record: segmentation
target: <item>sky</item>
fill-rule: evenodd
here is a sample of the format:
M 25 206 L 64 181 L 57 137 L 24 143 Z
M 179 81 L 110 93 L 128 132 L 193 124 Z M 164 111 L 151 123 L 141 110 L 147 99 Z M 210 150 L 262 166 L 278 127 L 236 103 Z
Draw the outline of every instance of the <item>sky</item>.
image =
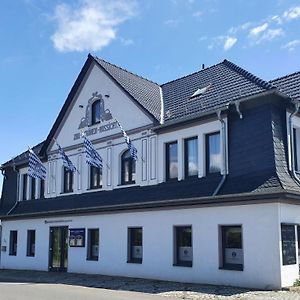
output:
M 163 83 L 199 70 L 204 63 L 206 67 L 216 64 L 226 58 L 265 80 L 269 80 L 300 70 L 300 1 L 286 0 L 129 0 L 122 1 L 92 0 L 0 0 L 0 111 L 2 130 L 2 137 L 0 147 L 0 163 L 3 163 L 46 138 L 57 116 L 89 53 L 97 56 L 159 83 Z M 0 175 L 0 190 L 2 179 Z

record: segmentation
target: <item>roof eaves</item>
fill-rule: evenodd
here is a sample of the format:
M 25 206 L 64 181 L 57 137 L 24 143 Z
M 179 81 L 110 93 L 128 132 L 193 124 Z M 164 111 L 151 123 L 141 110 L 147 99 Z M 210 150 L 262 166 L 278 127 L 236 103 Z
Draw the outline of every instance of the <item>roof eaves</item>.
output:
M 247 79 L 259 86 L 267 90 L 273 89 L 277 88 L 270 83 L 256 76 L 228 60 L 225 59 L 222 63 L 223 64 L 232 70 L 238 73 L 243 76 Z

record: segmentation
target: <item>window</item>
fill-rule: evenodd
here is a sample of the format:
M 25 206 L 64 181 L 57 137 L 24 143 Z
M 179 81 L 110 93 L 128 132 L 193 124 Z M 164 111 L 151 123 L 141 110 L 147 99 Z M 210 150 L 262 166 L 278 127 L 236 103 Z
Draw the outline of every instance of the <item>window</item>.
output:
M 129 184 L 134 184 L 135 182 L 135 175 L 136 169 L 135 160 L 133 159 L 132 158 L 129 150 L 128 150 L 124 152 L 121 157 L 121 183 L 122 185 Z
M 220 172 L 221 166 L 221 159 L 220 138 L 220 133 L 218 132 L 216 133 L 206 135 L 206 172 L 207 174 L 212 173 L 216 173 Z
M 136 228 L 128 228 L 128 263 L 142 263 L 143 252 L 142 239 L 142 229 L 143 228 L 140 227 Z
M 221 226 L 221 233 L 222 251 L 221 255 L 222 259 L 220 266 L 222 269 L 239 270 L 243 270 L 243 258 L 242 235 L 242 226 Z
M 27 174 L 23 174 L 22 177 L 22 200 L 27 200 L 27 184 L 28 176 Z
M 99 256 L 99 229 L 88 229 L 88 236 L 87 255 L 87 260 L 92 260 L 97 261 Z
M 196 137 L 192 137 L 194 138 L 185 139 L 184 144 L 184 154 L 185 174 L 185 178 L 193 177 L 197 177 L 198 175 L 198 138 Z
M 166 179 L 168 180 L 177 179 L 178 177 L 178 147 L 177 142 L 173 142 L 171 143 L 167 143 L 166 146 Z
M 93 189 L 101 188 L 102 186 L 102 170 L 103 169 L 92 166 L 90 168 L 90 188 Z
M 294 150 L 294 167 L 296 172 L 300 172 L 300 128 L 293 128 L 293 132 Z
M 14 256 L 18 255 L 17 254 L 17 231 L 13 230 L 14 231 L 10 231 L 10 236 L 9 251 L 9 255 Z
M 35 255 L 35 230 L 28 230 L 27 233 L 27 256 L 29 256 L 34 257 Z
M 100 100 L 95 101 L 92 105 L 92 114 L 91 119 L 92 119 L 91 121 L 92 125 L 99 123 L 101 118 L 101 113 Z
M 40 198 L 44 198 L 45 188 L 45 180 L 40 180 Z
M 73 172 L 69 170 L 65 167 L 64 168 L 64 181 L 63 192 L 66 193 L 73 192 Z
M 289 265 L 296 264 L 296 243 L 295 230 L 295 226 L 293 225 L 281 224 L 281 231 L 282 249 L 282 253 L 283 265 Z
M 29 199 L 35 199 L 35 196 L 36 192 L 35 194 L 36 184 L 36 179 L 32 177 L 31 178 L 31 198 Z
M 179 266 L 193 267 L 192 266 L 193 257 L 192 242 L 192 227 L 190 226 L 175 226 L 174 229 L 174 265 Z

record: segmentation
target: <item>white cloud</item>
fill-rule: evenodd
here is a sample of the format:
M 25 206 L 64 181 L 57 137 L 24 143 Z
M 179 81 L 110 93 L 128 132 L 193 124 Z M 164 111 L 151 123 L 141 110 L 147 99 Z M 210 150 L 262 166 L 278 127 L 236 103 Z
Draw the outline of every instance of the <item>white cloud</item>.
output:
M 164 24 L 170 27 L 177 27 L 178 23 L 178 21 L 174 19 L 169 19 L 165 21 L 164 20 Z
M 131 39 L 120 38 L 120 40 L 122 44 L 122 45 L 127 46 L 133 45 L 134 43 L 135 42 Z
M 296 47 L 300 46 L 300 39 L 296 40 L 294 40 L 287 43 L 280 48 L 285 49 L 287 49 L 289 51 L 294 51 Z
M 237 42 L 237 38 L 233 37 L 227 37 L 226 39 L 223 47 L 225 51 L 227 51 L 233 47 L 236 43 Z
M 298 7 L 293 7 L 284 12 L 282 16 L 285 20 L 289 21 L 300 17 L 300 6 L 296 6 Z
M 195 18 L 200 17 L 204 14 L 203 13 L 202 11 L 196 11 L 193 13 L 193 17 L 197 17 Z
M 104 0 L 79 0 L 77 7 L 66 4 L 60 4 L 56 6 L 55 12 L 53 18 L 57 23 L 57 31 L 51 36 L 55 49 L 61 52 L 80 51 L 97 51 L 110 44 L 110 42 L 116 38 L 117 29 L 120 24 L 132 17 L 136 14 L 136 4 L 135 0 L 129 0 L 125 1 L 119 0 L 108 2 Z
M 269 26 L 268 23 L 265 23 L 261 25 L 253 28 L 249 31 L 249 36 L 254 37 L 258 36 L 260 34 L 265 31 L 268 27 Z
M 271 41 L 276 38 L 284 35 L 284 31 L 280 28 L 276 29 L 269 29 L 264 32 L 255 42 L 257 43 L 255 44 L 260 44 L 261 42 L 270 41 Z

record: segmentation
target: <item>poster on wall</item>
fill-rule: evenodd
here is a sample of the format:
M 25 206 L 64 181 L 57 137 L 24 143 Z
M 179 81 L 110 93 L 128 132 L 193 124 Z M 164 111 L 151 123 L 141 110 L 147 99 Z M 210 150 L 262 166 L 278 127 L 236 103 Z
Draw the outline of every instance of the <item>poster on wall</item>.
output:
M 69 246 L 72 247 L 85 247 L 85 228 L 81 228 L 77 229 L 69 229 Z

